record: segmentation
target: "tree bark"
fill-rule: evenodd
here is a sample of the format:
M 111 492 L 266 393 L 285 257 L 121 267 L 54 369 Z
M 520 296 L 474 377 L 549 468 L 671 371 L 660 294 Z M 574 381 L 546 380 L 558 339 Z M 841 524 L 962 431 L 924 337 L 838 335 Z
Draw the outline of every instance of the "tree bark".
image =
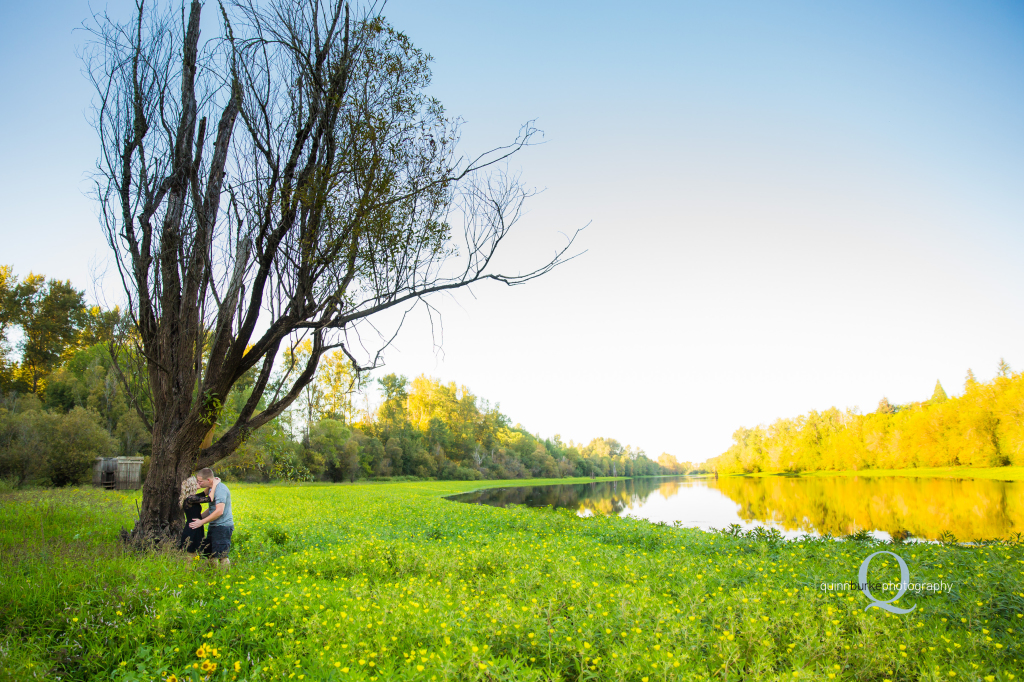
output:
M 143 487 L 143 498 L 138 519 L 133 530 L 133 535 L 137 538 L 159 539 L 177 536 L 184 526 L 184 517 L 178 502 L 182 482 L 194 473 L 196 460 L 203 435 L 194 438 L 192 443 L 186 442 L 186 429 L 177 433 L 176 443 L 163 443 L 158 447 L 154 441 L 149 468 Z

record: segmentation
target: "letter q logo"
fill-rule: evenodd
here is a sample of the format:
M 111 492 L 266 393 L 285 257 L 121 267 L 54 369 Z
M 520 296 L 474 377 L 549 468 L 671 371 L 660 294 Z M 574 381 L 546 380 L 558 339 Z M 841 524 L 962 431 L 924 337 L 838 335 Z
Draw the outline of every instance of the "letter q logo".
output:
M 885 551 L 879 551 L 868 556 L 860 566 L 858 577 L 860 586 L 863 592 L 872 601 L 864 610 L 876 607 L 895 614 L 906 614 L 916 609 L 916 603 L 911 609 L 905 609 L 893 606 L 892 602 L 898 600 L 906 592 L 910 577 L 909 570 L 903 558 L 893 552 Z M 878 600 L 871 594 L 868 584 L 868 571 L 871 560 L 880 554 L 888 554 L 895 558 L 900 568 L 900 580 L 898 593 L 892 598 L 888 600 Z

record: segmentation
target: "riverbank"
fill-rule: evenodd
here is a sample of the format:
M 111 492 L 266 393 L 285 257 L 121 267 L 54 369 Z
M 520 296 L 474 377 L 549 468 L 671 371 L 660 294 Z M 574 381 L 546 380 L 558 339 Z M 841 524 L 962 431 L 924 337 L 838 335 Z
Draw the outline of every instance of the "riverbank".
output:
M 934 468 L 917 468 L 873 470 L 822 471 L 802 472 L 797 474 L 786 472 L 769 472 L 722 474 L 723 477 L 728 476 L 765 477 L 776 476 L 799 477 L 840 476 L 853 476 L 872 477 L 895 476 L 952 478 L 971 478 L 1013 481 L 1024 481 L 1024 467 L 992 467 L 984 468 L 962 467 L 938 467 Z
M 1023 666 L 1024 592 L 1022 547 L 1006 544 L 972 547 L 805 540 L 785 543 L 767 532 L 744 537 L 707 533 L 616 517 L 581 518 L 567 512 L 454 504 L 442 496 L 485 487 L 517 485 L 519 481 L 282 486 L 232 484 L 236 543 L 230 575 L 185 569 L 175 555 L 126 553 L 114 543 L 119 527 L 131 524 L 138 495 L 82 490 L 5 494 L 0 502 L 0 672 L 5 679 L 236 680 L 576 680 L 809 679 L 949 679 L 950 672 L 967 679 L 1010 680 Z M 905 594 L 896 606 L 916 609 L 903 616 L 866 608 L 869 599 L 852 585 L 865 558 L 881 549 L 900 553 L 919 592 Z M 900 581 L 895 558 L 883 554 L 870 564 L 871 582 Z M 895 592 L 876 589 L 875 597 L 889 600 Z

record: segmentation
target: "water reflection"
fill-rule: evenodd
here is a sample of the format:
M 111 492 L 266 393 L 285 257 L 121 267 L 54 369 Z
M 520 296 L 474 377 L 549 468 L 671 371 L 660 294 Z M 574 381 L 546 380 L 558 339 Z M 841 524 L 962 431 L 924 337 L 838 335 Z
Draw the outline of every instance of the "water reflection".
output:
M 1024 530 L 1024 483 L 974 479 L 887 477 L 835 477 L 731 477 L 718 480 L 702 478 L 639 479 L 546 486 L 528 486 L 483 490 L 451 497 L 453 501 L 500 506 L 515 504 L 573 509 L 581 515 L 600 514 L 625 515 L 707 529 L 724 527 L 735 523 L 747 528 L 758 526 L 777 528 L 790 538 L 806 533 L 842 536 L 865 530 L 884 538 L 899 533 L 933 541 L 948 532 L 961 540 L 1005 538 Z

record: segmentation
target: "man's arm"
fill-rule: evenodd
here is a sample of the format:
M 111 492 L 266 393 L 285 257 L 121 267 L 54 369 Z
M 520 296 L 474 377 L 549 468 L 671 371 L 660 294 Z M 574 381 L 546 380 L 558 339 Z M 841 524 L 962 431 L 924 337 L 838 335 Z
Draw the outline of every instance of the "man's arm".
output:
M 194 529 L 200 527 L 205 524 L 209 523 L 223 515 L 225 506 L 225 503 L 217 503 L 215 510 L 210 513 L 208 509 L 208 515 L 190 522 L 189 526 Z
M 222 516 L 224 512 L 225 507 L 225 503 L 217 503 L 215 510 L 207 516 L 203 519 L 208 523 Z

